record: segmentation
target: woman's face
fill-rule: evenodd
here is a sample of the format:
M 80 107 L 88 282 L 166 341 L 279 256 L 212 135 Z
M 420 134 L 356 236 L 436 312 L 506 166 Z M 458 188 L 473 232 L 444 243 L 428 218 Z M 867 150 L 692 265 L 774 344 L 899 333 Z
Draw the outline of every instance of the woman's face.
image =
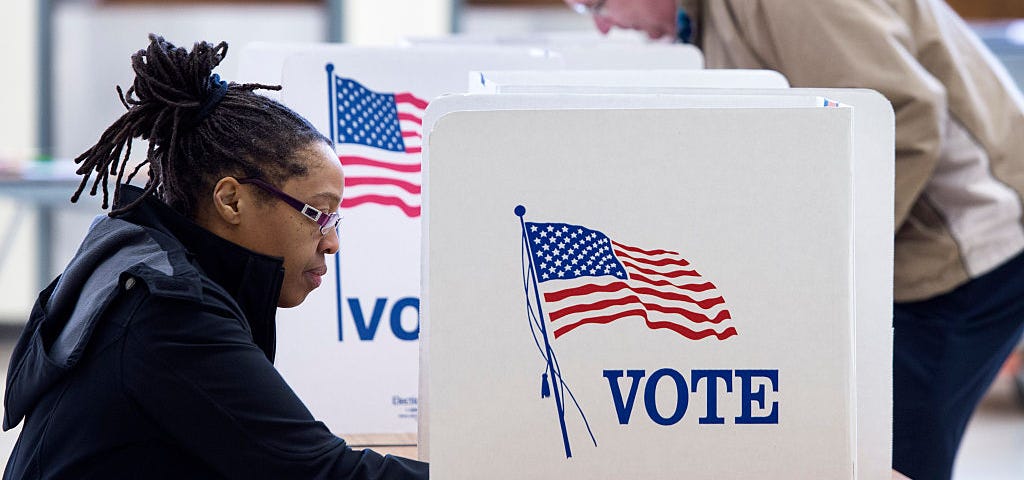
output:
M 336 253 L 339 247 L 338 233 L 332 229 L 322 236 L 319 225 L 279 198 L 267 195 L 262 198 L 257 186 L 252 184 L 233 184 L 224 178 L 215 189 L 215 197 L 221 195 L 223 182 L 228 181 L 225 190 L 233 188 L 237 191 L 236 204 L 225 207 L 224 198 L 230 198 L 226 194 L 214 203 L 225 212 L 218 217 L 236 223 L 225 231 L 211 230 L 223 237 L 258 253 L 283 258 L 285 274 L 278 303 L 278 307 L 292 307 L 300 304 L 311 291 L 320 286 L 322 278 L 327 272 L 325 255 Z M 291 178 L 275 186 L 286 194 L 323 212 L 331 213 L 338 210 L 343 193 L 344 177 L 337 155 L 329 145 L 318 142 L 298 152 L 298 160 L 307 166 L 308 172 L 305 176 Z

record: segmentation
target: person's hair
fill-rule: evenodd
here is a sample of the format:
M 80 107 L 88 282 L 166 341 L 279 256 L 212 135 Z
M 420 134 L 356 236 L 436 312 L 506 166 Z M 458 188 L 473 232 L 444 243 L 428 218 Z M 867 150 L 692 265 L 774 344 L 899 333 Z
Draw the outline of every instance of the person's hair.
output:
M 127 183 L 147 164 L 149 177 L 143 195 L 137 200 L 110 212 L 114 216 L 132 209 L 147 196 L 153 194 L 182 214 L 194 219 L 200 201 L 208 196 L 219 179 L 232 175 L 261 178 L 275 184 L 307 173 L 307 167 L 295 155 L 316 142 L 332 143 L 305 119 L 285 106 L 254 91 L 258 89 L 279 90 L 280 86 L 232 83 L 223 85 L 211 73 L 227 53 L 227 43 L 196 42 L 191 52 L 171 44 L 159 36 L 151 34 L 149 47 L 130 56 L 136 78 L 126 94 L 117 86 L 117 94 L 128 111 L 106 129 L 97 143 L 74 160 L 81 165 L 76 172 L 84 178 L 70 201 L 76 202 L 87 186 L 94 171 L 96 175 L 89 194 L 94 196 L 102 185 L 103 208 L 108 208 L 108 178 L 116 175 L 114 198 L 116 203 L 130 155 L 132 140 L 137 137 L 149 142 L 146 158 L 126 178 Z M 218 104 L 215 96 L 223 94 Z

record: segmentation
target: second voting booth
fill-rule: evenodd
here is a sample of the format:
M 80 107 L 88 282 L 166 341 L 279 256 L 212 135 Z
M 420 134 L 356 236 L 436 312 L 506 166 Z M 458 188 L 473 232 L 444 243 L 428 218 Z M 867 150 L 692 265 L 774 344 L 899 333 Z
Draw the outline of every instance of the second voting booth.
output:
M 875 209 L 891 197 L 892 113 L 876 93 L 834 91 L 861 100 L 863 111 L 808 92 L 780 96 L 764 90 L 755 95 L 496 95 L 449 97 L 436 102 L 428 111 L 424 202 L 423 379 L 421 383 L 420 451 L 439 478 L 888 478 L 888 393 L 889 363 L 869 356 L 886 354 L 891 296 L 891 203 Z

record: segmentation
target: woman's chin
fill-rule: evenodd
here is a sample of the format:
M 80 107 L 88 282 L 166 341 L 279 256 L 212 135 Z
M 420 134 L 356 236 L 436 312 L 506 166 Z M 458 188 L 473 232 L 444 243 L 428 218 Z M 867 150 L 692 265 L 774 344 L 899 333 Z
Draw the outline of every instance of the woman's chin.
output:
M 291 308 L 300 305 L 308 295 L 309 291 L 295 292 L 286 292 L 282 291 L 278 301 L 278 308 Z

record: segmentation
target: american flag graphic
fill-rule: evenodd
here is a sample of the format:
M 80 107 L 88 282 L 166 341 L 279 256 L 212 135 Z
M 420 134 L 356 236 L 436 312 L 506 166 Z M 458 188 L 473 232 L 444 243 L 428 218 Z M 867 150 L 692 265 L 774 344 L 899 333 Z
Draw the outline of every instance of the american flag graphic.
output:
M 543 306 L 553 337 L 557 338 L 585 325 L 601 325 L 624 319 L 642 319 L 649 329 L 672 331 L 690 340 L 710 338 L 721 340 L 737 335 L 736 329 L 728 324 L 731 317 L 724 300 L 714 284 L 703 278 L 680 253 L 664 250 L 648 250 L 616 242 L 603 233 L 581 226 L 562 223 L 539 223 L 525 222 L 524 232 Z
M 340 208 L 348 209 L 368 204 L 396 207 L 407 217 L 419 218 L 421 208 L 421 174 L 422 118 L 428 102 L 410 93 L 382 93 L 373 91 L 354 80 L 333 74 L 333 64 L 327 67 L 331 92 L 332 135 L 341 161 L 345 169 L 345 196 Z
M 826 98 L 821 97 L 822 105 L 822 106 L 827 107 L 831 107 L 835 108 L 844 106 L 840 103 Z

